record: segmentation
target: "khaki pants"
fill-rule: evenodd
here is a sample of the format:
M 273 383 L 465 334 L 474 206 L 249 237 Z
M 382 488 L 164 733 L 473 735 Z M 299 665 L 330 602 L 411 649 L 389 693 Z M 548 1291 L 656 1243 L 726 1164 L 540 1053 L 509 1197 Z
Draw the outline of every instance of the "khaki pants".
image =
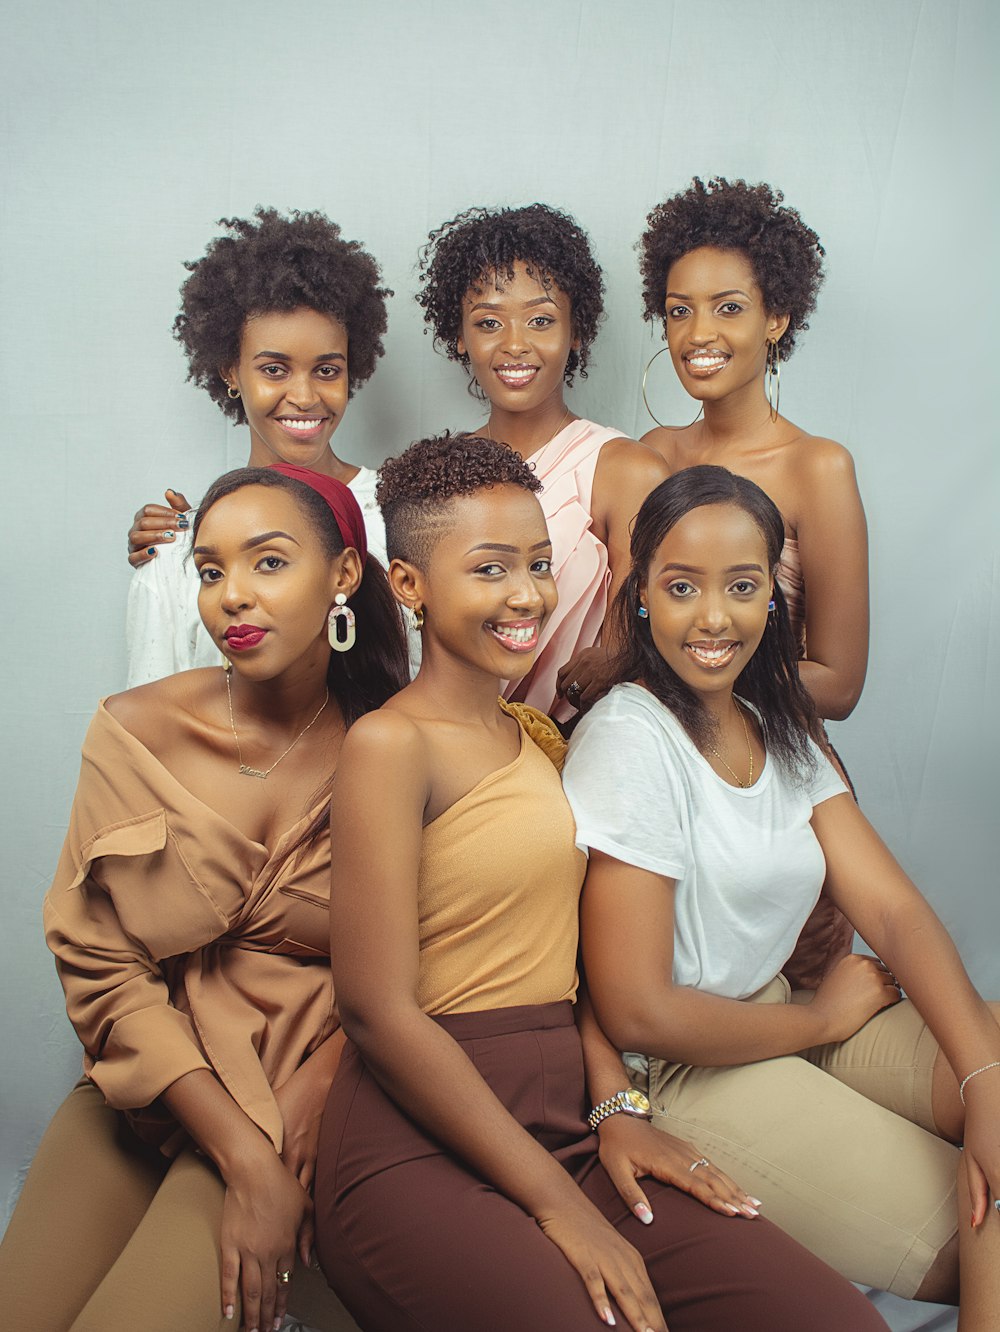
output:
M 97 1088 L 81 1082 L 61 1106 L 43 1137 L 0 1250 L 0 1321 L 5 1328 L 67 1332 L 233 1332 L 240 1321 L 226 1322 L 221 1313 L 219 1239 L 224 1192 L 223 1183 L 211 1164 L 191 1150 L 170 1161 L 135 1138 L 122 1115 L 107 1106 Z M 295 1269 L 291 1310 L 323 1332 L 358 1332 L 354 1324 L 319 1273 Z
M 657 1126 L 689 1141 L 763 1203 L 763 1213 L 849 1279 L 911 1298 L 936 1258 L 957 1230 L 956 1187 L 958 1149 L 938 1136 L 931 1112 L 931 1079 L 938 1046 L 915 1008 L 905 1000 L 875 1017 L 848 1041 L 738 1067 L 698 1068 L 650 1059 L 648 1090 Z M 781 975 L 746 1002 L 810 1002 L 810 992 L 792 993 Z

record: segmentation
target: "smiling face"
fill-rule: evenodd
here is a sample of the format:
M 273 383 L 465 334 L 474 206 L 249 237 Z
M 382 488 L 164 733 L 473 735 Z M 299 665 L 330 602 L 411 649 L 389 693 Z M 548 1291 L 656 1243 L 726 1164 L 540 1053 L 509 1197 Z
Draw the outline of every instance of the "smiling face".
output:
M 348 402 L 348 337 L 346 329 L 336 320 L 305 306 L 289 312 L 265 314 L 249 318 L 242 331 L 239 362 L 221 373 L 230 385 L 239 389 L 251 434 L 250 466 L 265 466 L 282 461 L 327 472 L 331 439 L 342 418 Z
M 463 300 L 461 334 L 457 342 L 459 354 L 469 356 L 470 370 L 493 405 L 513 413 L 562 403 L 564 375 L 570 352 L 578 345 L 573 333 L 572 313 L 568 297 L 553 283 L 547 288 L 530 274 L 524 261 L 515 261 L 513 277 L 498 286 L 495 274 L 483 280 L 482 290 L 471 288 Z
M 350 596 L 361 582 L 357 553 L 350 549 L 330 557 L 312 520 L 290 492 L 278 487 L 248 485 L 217 500 L 199 524 L 193 558 L 200 578 L 199 611 L 212 638 L 240 673 L 257 680 L 273 679 L 300 660 L 327 660 L 330 650 L 326 634 L 326 617 L 338 591 Z
M 551 565 L 551 545 L 540 506 L 534 495 L 517 485 L 499 485 L 447 501 L 448 526 L 432 547 L 424 570 L 394 562 L 393 582 L 400 599 L 425 609 L 424 650 L 427 656 L 438 650 L 487 674 L 503 679 L 521 679 L 533 665 L 543 625 L 558 603 Z M 411 582 L 404 587 L 403 570 L 411 570 Z
M 665 302 L 665 328 L 673 366 L 685 390 L 699 401 L 717 401 L 751 385 L 755 392 L 762 389 L 768 341 L 778 340 L 788 325 L 788 316 L 768 312 L 748 258 L 742 252 L 703 247 L 691 251 L 671 265 L 667 276 Z
M 732 504 L 711 504 L 691 510 L 674 525 L 656 550 L 639 598 L 649 611 L 650 630 L 656 650 L 676 675 L 706 703 L 711 696 L 728 698 L 738 677 L 753 656 L 764 633 L 773 583 L 764 534 L 746 511 Z

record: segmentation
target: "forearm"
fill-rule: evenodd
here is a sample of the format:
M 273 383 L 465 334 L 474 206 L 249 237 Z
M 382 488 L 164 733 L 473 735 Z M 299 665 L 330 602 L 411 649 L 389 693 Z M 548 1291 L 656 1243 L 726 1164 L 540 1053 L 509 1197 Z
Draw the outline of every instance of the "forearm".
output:
M 391 1098 L 430 1133 L 504 1194 L 537 1218 L 568 1201 L 578 1205 L 585 1201 L 569 1175 L 502 1105 L 454 1039 L 418 1009 L 390 1013 L 384 1011 L 370 1024 L 352 1023 L 346 1011 L 342 1015 L 349 1037 L 356 1043 L 373 1075 Z
M 1000 1059 L 1000 1030 L 989 1008 L 973 986 L 951 938 L 929 904 L 917 892 L 904 911 L 897 910 L 888 917 L 879 941 L 867 940 L 889 966 L 932 1031 L 959 1081 L 976 1068 Z
M 659 987 L 634 987 L 639 993 L 620 993 L 611 1001 L 596 994 L 597 1011 L 604 1031 L 621 1049 L 632 1050 L 673 1062 L 703 1066 L 737 1065 L 793 1053 L 823 1043 L 826 1038 L 822 1012 L 811 1005 L 752 1003 L 719 997 L 687 987 L 667 985 Z
M 161 1098 L 171 1113 L 215 1164 L 226 1183 L 230 1184 L 238 1177 L 252 1177 L 257 1168 L 278 1159 L 273 1144 L 237 1104 L 213 1074 L 207 1070 L 196 1070 L 179 1078 L 164 1091 Z
M 610 1040 L 599 1025 L 586 989 L 581 985 L 577 998 L 575 1017 L 581 1040 L 588 1094 L 591 1102 L 596 1105 L 629 1085 L 628 1073 L 623 1064 L 620 1052 Z

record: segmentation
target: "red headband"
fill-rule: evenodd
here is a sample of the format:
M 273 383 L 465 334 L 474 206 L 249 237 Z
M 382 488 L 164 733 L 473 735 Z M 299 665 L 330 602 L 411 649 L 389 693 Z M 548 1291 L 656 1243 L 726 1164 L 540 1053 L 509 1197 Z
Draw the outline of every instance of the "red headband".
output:
M 363 572 L 366 563 L 368 552 L 366 532 L 362 511 L 354 495 L 346 484 L 313 470 L 282 462 L 269 465 L 272 469 L 311 488 L 325 500 L 334 515 L 345 547 L 353 547 L 359 552 Z

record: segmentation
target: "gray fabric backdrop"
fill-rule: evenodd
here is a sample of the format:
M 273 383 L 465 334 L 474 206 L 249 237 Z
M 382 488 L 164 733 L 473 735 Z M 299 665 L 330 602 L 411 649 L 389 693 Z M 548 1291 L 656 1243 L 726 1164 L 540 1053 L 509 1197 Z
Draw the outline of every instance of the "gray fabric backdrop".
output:
M 149 0 L 52 0 L 43 7 L 3 4 L 0 64 L 0 345 L 6 370 L 2 680 L 3 1034 L 0 1219 L 47 1120 L 80 1066 L 39 924 L 39 906 L 58 852 L 77 772 L 79 744 L 98 697 L 124 685 L 125 531 L 134 508 L 172 484 L 194 498 L 215 474 L 244 460 L 245 444 L 204 395 L 185 385 L 182 357 L 169 336 L 184 259 L 199 255 L 220 216 L 246 214 L 258 203 L 323 209 L 375 252 L 395 293 L 386 357 L 336 438 L 342 457 L 373 464 L 423 432 L 479 420 L 458 371 L 434 354 L 413 301 L 415 251 L 429 229 L 467 204 L 548 201 L 571 210 L 590 232 L 607 273 L 610 313 L 588 378 L 572 399 L 577 410 L 636 435 L 648 428 L 637 389 L 642 367 L 657 342 L 641 318 L 633 244 L 648 208 L 700 172 L 776 182 L 827 244 L 829 278 L 811 329 L 783 377 L 782 406 L 794 420 L 853 449 L 871 524 L 874 610 L 870 679 L 854 717 L 833 729 L 867 812 L 948 922 L 981 989 L 1000 995 L 995 708 L 999 690 L 996 376 L 983 319 L 997 307 L 994 77 L 998 11 L 990 0 L 713 0 L 712 5 L 564 0 L 506 9 L 451 0 L 153 5 Z M 662 360 L 655 395 L 666 420 L 693 415 Z

